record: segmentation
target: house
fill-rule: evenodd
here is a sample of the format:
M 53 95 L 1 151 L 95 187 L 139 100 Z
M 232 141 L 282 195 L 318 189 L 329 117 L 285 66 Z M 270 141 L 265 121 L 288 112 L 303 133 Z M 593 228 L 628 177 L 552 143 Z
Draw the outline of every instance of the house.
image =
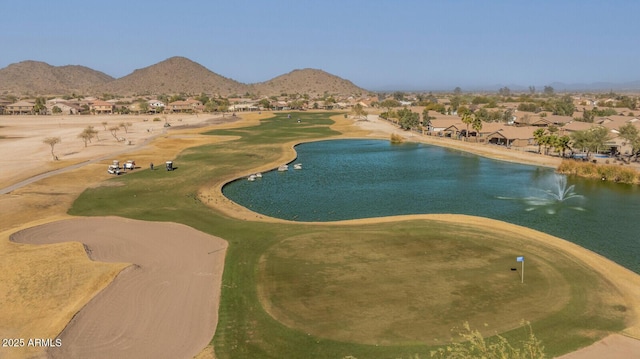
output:
M 460 118 L 456 116 L 436 116 L 436 118 L 430 119 L 428 129 L 429 132 L 438 132 L 443 131 L 447 128 L 451 126 L 457 125 L 462 126 L 463 124 Z
M 504 127 L 491 133 L 487 134 L 486 139 L 487 143 L 506 146 L 507 147 L 523 147 L 535 145 L 533 133 L 537 127 L 530 126 L 524 127 L 504 126 Z
M 104 101 L 100 100 L 94 100 L 89 103 L 89 108 L 91 113 L 96 114 L 113 114 L 115 109 L 115 105 L 109 102 Z
M 19 115 L 32 114 L 34 113 L 35 103 L 30 102 L 26 101 L 19 101 L 12 104 L 6 105 L 5 113 L 11 115 Z
M 52 101 L 47 101 L 46 108 L 47 106 L 47 113 L 51 114 L 55 114 L 72 115 L 78 114 L 82 111 L 81 107 L 69 102 L 65 101 L 58 101 L 60 102 Z M 56 106 L 59 110 L 59 112 L 55 111 Z
M 148 105 L 150 111 L 155 113 L 162 112 L 164 111 L 165 105 L 162 101 L 156 99 L 152 99 L 147 101 Z
M 180 101 L 182 100 L 172 102 L 168 104 L 168 110 L 172 112 L 177 112 L 186 113 L 202 111 L 203 110 L 203 106 L 201 102 L 197 100 L 193 99 L 186 99 L 188 100 Z

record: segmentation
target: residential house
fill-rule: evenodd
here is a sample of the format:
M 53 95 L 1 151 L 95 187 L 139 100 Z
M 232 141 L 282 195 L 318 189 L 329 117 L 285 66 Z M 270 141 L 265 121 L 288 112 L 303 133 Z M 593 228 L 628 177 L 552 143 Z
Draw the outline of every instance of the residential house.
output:
M 182 100 L 172 102 L 168 104 L 168 108 L 165 109 L 172 112 L 186 113 L 197 112 L 201 112 L 204 108 L 201 102 L 197 100 L 193 99 L 186 99 L 188 100 L 180 101 Z
M 49 114 L 56 114 L 56 111 L 54 111 L 55 106 L 60 110 L 59 114 L 66 115 L 75 115 L 81 113 L 82 109 L 79 105 L 75 104 L 64 99 L 57 98 L 55 99 L 49 100 L 46 102 L 47 112 Z
M 19 101 L 12 104 L 6 105 L 5 113 L 11 115 L 21 115 L 32 114 L 34 113 L 35 103 L 30 102 L 26 101 Z
M 106 101 L 98 100 L 94 100 L 89 103 L 89 108 L 91 113 L 96 114 L 113 114 L 115 109 L 115 105 L 112 103 Z
M 151 112 L 158 113 L 163 112 L 165 107 L 165 103 L 161 101 L 156 99 L 152 99 L 147 101 L 149 109 Z
M 505 126 L 502 128 L 486 135 L 486 141 L 488 143 L 510 147 L 526 147 L 535 145 L 533 133 L 536 129 L 536 127 L 530 126 L 525 127 Z

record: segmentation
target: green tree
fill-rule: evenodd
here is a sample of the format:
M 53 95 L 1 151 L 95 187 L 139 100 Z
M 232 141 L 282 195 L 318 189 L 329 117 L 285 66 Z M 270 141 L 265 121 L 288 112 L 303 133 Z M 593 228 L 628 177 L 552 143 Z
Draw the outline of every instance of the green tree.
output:
M 430 109 L 426 108 L 423 110 L 422 117 L 422 126 L 425 128 L 427 128 L 430 124 L 431 119 L 433 119 L 429 114 L 429 110 Z
M 465 111 L 462 115 L 462 121 L 465 125 L 466 124 L 466 138 L 468 141 L 469 135 L 469 127 L 474 123 L 475 117 L 471 112 L 469 112 Z
M 571 148 L 570 145 L 571 139 L 568 135 L 558 136 L 554 144 L 555 150 L 559 153 L 560 153 L 562 157 L 565 157 L 565 154 L 566 150 Z
M 61 142 L 61 138 L 59 137 L 48 137 L 43 140 L 43 143 L 47 144 L 50 146 L 52 158 L 54 161 L 58 160 L 57 156 L 55 155 L 54 150 L 55 145 L 56 145 Z
M 386 109 L 386 114 L 387 112 L 386 119 L 390 121 L 391 115 L 391 110 L 396 107 L 400 107 L 400 103 L 397 101 L 392 99 L 386 99 L 380 103 L 380 106 Z
M 52 111 L 53 114 L 59 114 L 63 111 L 62 110 L 61 108 L 57 106 L 53 106 Z
M 267 109 L 271 109 L 271 103 L 268 98 L 264 98 L 257 102 L 263 108 Z
M 34 109 L 33 110 L 35 114 L 46 114 L 47 109 L 46 108 L 46 101 L 44 97 L 37 97 L 34 105 Z
M 547 96 L 553 96 L 555 93 L 555 91 L 553 87 L 551 86 L 544 86 L 544 88 L 543 93 Z
M 149 103 L 145 100 L 142 100 L 138 101 L 139 112 L 142 113 L 147 113 L 149 110 Z
M 400 127 L 407 130 L 415 128 L 419 125 L 419 114 L 413 112 L 405 107 L 397 111 Z
M 357 103 L 352 109 L 352 113 L 354 117 L 358 120 L 367 120 L 367 117 L 368 113 L 360 103 Z
M 577 131 L 571 134 L 571 136 L 573 143 L 573 148 L 577 148 L 586 152 L 588 157 L 592 152 L 596 152 L 603 148 L 605 143 L 609 137 L 609 132 L 607 128 L 598 126 L 587 130 L 581 131 Z
M 624 125 L 619 127 L 620 136 L 624 139 L 630 144 L 632 148 L 632 152 L 628 157 L 635 156 L 637 161 L 637 154 L 640 150 L 640 132 L 637 127 L 630 123 Z
M 475 116 L 474 116 L 472 124 L 472 128 L 476 131 L 476 138 L 478 138 L 481 130 L 482 130 L 483 126 L 483 121 Z
M 540 128 L 535 130 L 533 134 L 534 140 L 534 141 L 538 146 L 538 153 L 541 153 L 541 147 L 544 143 L 545 141 L 546 131 L 544 128 Z

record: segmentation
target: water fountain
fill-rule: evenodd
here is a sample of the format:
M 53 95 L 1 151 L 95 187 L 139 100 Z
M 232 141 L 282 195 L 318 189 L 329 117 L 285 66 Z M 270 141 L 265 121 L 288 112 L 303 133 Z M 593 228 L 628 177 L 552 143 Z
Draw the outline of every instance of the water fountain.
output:
M 562 175 L 555 174 L 547 181 L 546 188 L 537 189 L 537 192 L 541 194 L 536 196 L 531 196 L 524 198 L 524 202 L 530 206 L 525 210 L 530 211 L 538 209 L 543 209 L 549 214 L 554 214 L 563 207 L 566 207 L 574 210 L 585 211 L 581 206 L 571 206 L 569 202 L 576 202 L 572 200 L 582 199 L 585 197 L 574 192 L 575 186 L 573 185 L 567 186 L 567 177 Z

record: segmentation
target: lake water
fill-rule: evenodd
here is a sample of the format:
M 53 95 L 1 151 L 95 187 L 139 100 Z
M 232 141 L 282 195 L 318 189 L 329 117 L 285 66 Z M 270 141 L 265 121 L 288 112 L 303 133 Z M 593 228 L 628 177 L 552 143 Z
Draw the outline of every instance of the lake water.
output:
M 636 186 L 556 176 L 551 169 L 508 163 L 440 147 L 413 143 L 393 145 L 388 141 L 374 140 L 333 140 L 303 144 L 296 147 L 298 157 L 294 163 L 303 163 L 303 169 L 264 173 L 262 178 L 252 181 L 241 179 L 226 185 L 222 192 L 230 199 L 252 210 L 269 216 L 296 221 L 329 221 L 408 214 L 453 213 L 487 217 L 525 226 L 566 239 L 603 255 L 640 274 L 640 189 Z

